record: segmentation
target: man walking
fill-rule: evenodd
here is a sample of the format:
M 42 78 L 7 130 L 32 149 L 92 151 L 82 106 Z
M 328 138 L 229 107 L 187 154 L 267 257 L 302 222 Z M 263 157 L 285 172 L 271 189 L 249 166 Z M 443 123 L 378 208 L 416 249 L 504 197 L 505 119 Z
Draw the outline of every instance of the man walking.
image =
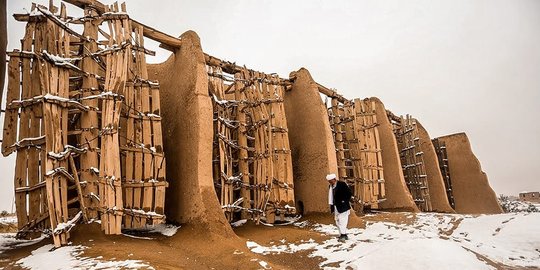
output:
M 343 241 L 348 240 L 347 231 L 347 225 L 351 207 L 350 205 L 350 201 L 352 194 L 351 190 L 346 183 L 342 181 L 338 181 L 335 174 L 328 174 L 326 177 L 330 185 L 329 188 L 329 202 L 331 213 L 334 213 L 336 225 L 338 228 L 340 235 L 338 240 Z

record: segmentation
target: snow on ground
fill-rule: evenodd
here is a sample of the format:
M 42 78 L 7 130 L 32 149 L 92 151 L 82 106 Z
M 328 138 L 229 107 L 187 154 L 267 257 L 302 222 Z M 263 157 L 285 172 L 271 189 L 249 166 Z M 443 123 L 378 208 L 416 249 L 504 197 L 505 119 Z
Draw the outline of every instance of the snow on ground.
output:
M 159 233 L 163 235 L 171 237 L 171 236 L 175 235 L 180 226 L 176 226 L 171 224 L 156 224 L 158 225 L 148 226 L 149 229 L 150 227 L 150 233 Z
M 305 250 L 310 252 L 310 257 L 321 257 L 324 261 L 319 265 L 325 269 L 343 269 L 347 267 L 355 269 L 496 269 L 481 258 L 485 257 L 493 262 L 511 266 L 540 267 L 540 213 L 516 213 L 476 216 L 423 213 L 418 215 L 411 225 L 386 222 L 368 222 L 365 229 L 352 228 L 349 232 L 349 240 L 342 244 L 334 237 L 320 243 L 310 240 L 299 243 L 288 243 L 266 247 L 251 241 L 246 242 L 247 246 L 252 252 L 262 254 L 290 253 Z M 312 229 L 325 235 L 337 236 L 338 232 L 336 226 L 317 224 Z
M 505 212 L 540 212 L 540 203 L 537 203 L 525 201 L 520 201 L 516 199 L 510 199 L 506 197 L 507 198 L 500 199 L 499 202 Z
M 3 216 L 5 217 L 0 217 L 0 224 L 16 224 L 17 222 L 17 217 L 15 216 Z
M 91 258 L 82 256 L 83 251 L 86 247 L 82 246 L 66 246 L 50 251 L 54 246 L 49 244 L 32 251 L 32 254 L 16 262 L 16 265 L 26 268 L 36 270 L 42 270 L 55 269 L 59 270 L 80 269 L 155 269 L 144 262 L 137 260 L 113 261 L 106 261 L 99 257 L 95 258 Z
M 40 247 L 33 251 L 30 255 L 15 262 L 15 266 L 36 270 L 45 269 L 43 270 L 55 269 L 59 270 L 80 269 L 154 269 L 153 267 L 139 260 L 128 260 L 120 261 L 112 260 L 106 261 L 102 257 L 92 258 L 83 256 L 85 246 L 66 246 L 53 250 L 53 245 L 49 244 Z M 19 240 L 15 239 L 16 233 L 0 233 L 0 254 L 7 250 L 32 245 L 37 243 L 46 238 L 45 234 L 34 240 Z M 150 227 L 150 232 L 160 233 L 167 236 L 173 236 L 177 231 L 179 226 L 163 224 Z M 0 217 L 0 224 L 8 224 L 17 223 L 17 217 Z
M 5 250 L 14 248 L 27 246 L 32 245 L 39 242 L 45 238 L 45 236 L 42 236 L 36 239 L 30 240 L 21 240 L 15 239 L 16 234 L 14 233 L 3 233 L 1 234 L 0 235 L 0 254 Z
M 156 225 L 148 225 L 142 228 L 138 229 L 131 229 L 125 233 L 123 233 L 123 235 L 129 237 L 139 239 L 152 240 L 156 238 L 145 236 L 142 235 L 147 235 L 149 233 L 159 233 L 165 236 L 171 237 L 171 236 L 175 235 L 178 230 L 181 227 L 176 225 L 168 224 L 158 224 Z

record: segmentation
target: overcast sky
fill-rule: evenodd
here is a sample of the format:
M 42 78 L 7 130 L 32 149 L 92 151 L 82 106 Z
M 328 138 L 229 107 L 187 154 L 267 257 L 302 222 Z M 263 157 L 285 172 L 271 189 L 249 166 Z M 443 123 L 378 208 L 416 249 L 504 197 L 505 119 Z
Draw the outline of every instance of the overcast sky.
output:
M 337 89 L 348 98 L 378 96 L 394 114 L 410 114 L 419 119 L 433 137 L 459 132 L 467 132 L 473 148 L 496 193 L 515 194 L 525 190 L 540 190 L 540 76 L 540 0 L 503 1 L 499 0 L 469 1 L 440 0 L 410 1 L 339 1 L 252 1 L 192 1 L 182 0 L 156 1 L 128 0 L 128 11 L 133 18 L 175 36 L 189 30 L 195 30 L 201 38 L 203 49 L 209 54 L 269 73 L 276 72 L 286 79 L 290 71 L 303 67 L 309 70 L 316 81 L 328 87 Z M 11 209 L 14 159 L 14 154 L 8 158 L 0 158 L 0 167 L 3 179 L 0 197 L 0 209 Z M 31 1 L 24 0 L 8 1 L 8 16 L 9 50 L 20 46 L 18 41 L 23 35 L 23 24 L 14 21 L 10 14 L 30 8 Z M 168 53 L 149 43 L 159 54 L 149 62 L 159 62 L 167 58 Z M 45 4 L 49 1 L 38 0 L 34 2 Z

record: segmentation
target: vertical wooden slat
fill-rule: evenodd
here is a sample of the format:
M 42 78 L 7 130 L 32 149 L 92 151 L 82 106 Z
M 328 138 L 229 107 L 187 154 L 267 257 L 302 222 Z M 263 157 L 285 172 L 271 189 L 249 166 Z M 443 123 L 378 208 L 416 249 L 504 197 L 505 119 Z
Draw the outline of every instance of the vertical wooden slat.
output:
M 18 125 L 17 124 L 19 109 L 11 109 L 7 108 L 4 117 L 4 123 L 2 141 L 2 152 L 4 156 L 6 156 L 11 153 L 10 147 L 16 142 L 17 138 Z M 15 100 L 19 99 L 21 94 L 20 83 L 21 78 L 20 71 L 20 59 L 16 57 L 10 57 L 8 65 L 8 75 L 7 102 L 6 106 Z
M 246 105 L 240 102 L 237 109 L 238 111 L 238 117 L 237 117 L 239 125 L 237 137 L 239 149 L 238 156 L 239 170 L 240 175 L 241 173 L 242 182 L 245 186 L 249 186 L 250 184 L 248 164 L 247 138 L 246 121 L 246 117 L 244 112 Z M 244 83 L 242 82 L 241 78 L 243 78 L 242 74 L 238 73 L 234 75 L 235 79 L 235 92 L 234 94 L 235 100 L 243 100 Z M 242 198 L 244 198 L 242 205 L 245 208 L 250 208 L 250 197 L 251 197 L 249 189 L 243 187 L 240 192 Z M 242 218 L 247 218 L 247 214 L 244 212 L 242 212 Z

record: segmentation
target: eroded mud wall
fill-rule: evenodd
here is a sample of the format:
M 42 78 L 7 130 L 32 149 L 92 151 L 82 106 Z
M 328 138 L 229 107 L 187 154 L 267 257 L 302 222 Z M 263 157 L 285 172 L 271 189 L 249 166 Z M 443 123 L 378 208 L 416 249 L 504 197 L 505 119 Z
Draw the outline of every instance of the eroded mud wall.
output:
M 411 211 L 417 212 L 418 210 L 408 189 L 405 182 L 396 140 L 393 131 L 391 123 L 388 119 L 384 105 L 378 98 L 373 97 L 369 99 L 376 102 L 376 114 L 379 125 L 379 132 L 381 144 L 382 156 L 384 167 L 384 171 L 386 194 L 386 200 L 380 203 L 380 209 L 389 209 Z
M 455 212 L 462 214 L 494 214 L 503 212 L 497 200 L 495 193 L 489 184 L 487 176 L 482 170 L 480 163 L 472 151 L 468 137 L 465 133 L 459 133 L 440 137 L 439 140 L 445 142 L 448 155 L 448 160 L 452 182 L 453 191 L 455 202 Z
M 337 167 L 335 149 L 326 109 L 321 99 L 316 82 L 312 78 L 308 70 L 303 68 L 290 74 L 295 79 L 291 90 L 285 93 L 285 109 L 287 117 L 287 123 L 289 130 L 289 140 L 292 153 L 295 197 L 298 211 L 303 213 L 320 212 L 328 212 L 328 186 L 325 176 L 329 173 L 337 173 Z
M 188 31 L 181 36 L 182 46 L 163 63 L 149 66 L 149 75 L 151 80 L 158 80 L 161 84 L 161 102 L 163 125 L 164 150 L 167 156 L 167 173 L 170 185 L 166 197 L 166 215 L 172 222 L 202 224 L 205 228 L 221 230 L 232 235 L 232 231 L 222 212 L 215 193 L 212 176 L 213 111 L 210 97 L 208 93 L 208 81 L 203 53 L 198 35 L 192 31 Z
M 448 200 L 441 172 L 440 172 L 438 160 L 434 147 L 427 131 L 417 119 L 417 126 L 419 139 L 420 149 L 423 153 L 424 164 L 426 172 L 430 198 L 432 207 L 432 211 L 437 212 L 453 213 L 454 211 L 451 207 Z

